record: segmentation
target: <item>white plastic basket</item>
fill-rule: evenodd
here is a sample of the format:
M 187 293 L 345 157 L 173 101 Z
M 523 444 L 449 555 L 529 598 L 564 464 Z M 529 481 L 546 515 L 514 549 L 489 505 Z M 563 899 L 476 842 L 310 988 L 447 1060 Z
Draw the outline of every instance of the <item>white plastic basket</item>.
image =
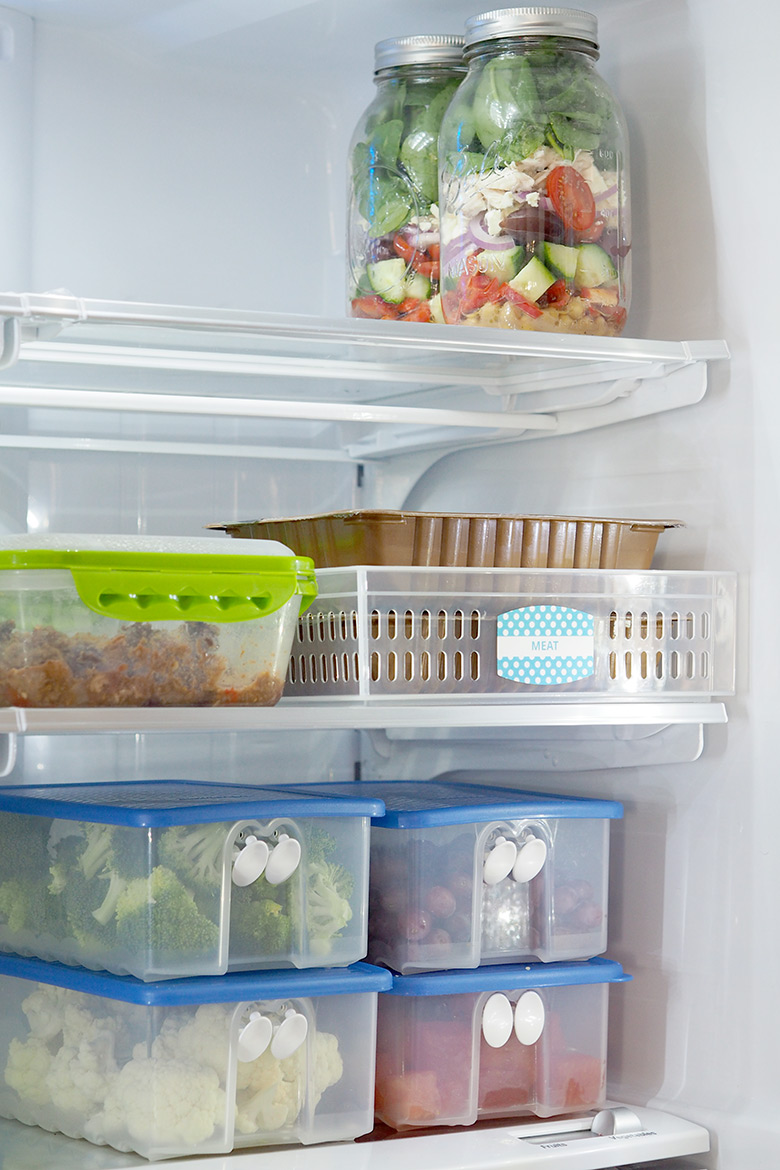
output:
M 299 620 L 285 687 L 285 697 L 364 699 L 461 700 L 532 697 L 539 702 L 572 697 L 664 699 L 677 695 L 692 699 L 733 693 L 736 578 L 734 573 L 642 571 L 471 569 L 360 566 L 317 571 L 318 599 Z

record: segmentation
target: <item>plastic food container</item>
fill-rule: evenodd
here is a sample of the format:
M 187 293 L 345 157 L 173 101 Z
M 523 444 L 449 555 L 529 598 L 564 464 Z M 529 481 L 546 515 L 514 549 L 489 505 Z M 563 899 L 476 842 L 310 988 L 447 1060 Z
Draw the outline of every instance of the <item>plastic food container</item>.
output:
M 359 791 L 384 803 L 385 814 L 372 817 L 369 904 L 369 961 L 404 974 L 529 960 L 554 961 L 591 958 L 606 950 L 610 822 L 623 816 L 622 805 L 614 801 L 554 796 L 496 786 L 433 780 L 420 784 L 405 781 L 359 782 Z M 316 792 L 347 794 L 354 785 L 314 785 Z
M 266 1145 L 328 1142 L 356 1137 L 372 1129 L 377 994 L 391 983 L 390 974 L 359 963 L 350 969 L 240 974 L 155 984 L 16 957 L 0 956 L 0 1115 L 155 1160 Z
M 55 708 L 175 706 L 273 705 L 280 699 L 298 615 L 317 593 L 312 563 L 279 544 L 218 543 L 212 538 L 155 538 L 21 535 L 0 540 L 0 706 Z
M 462 971 L 394 977 L 392 991 L 380 995 L 377 1034 L 376 1110 L 378 1119 L 394 1129 L 429 1126 L 468 1125 L 479 1119 L 531 1114 L 543 1117 L 596 1108 L 605 1102 L 608 985 L 629 979 L 617 962 L 596 958 L 583 963 L 501 966 Z
M 677 521 L 578 517 L 366 510 L 339 512 L 294 518 L 266 519 L 215 526 L 235 537 L 280 540 L 312 558 L 319 568 L 359 565 L 388 565 L 552 568 L 649 569 L 662 531 L 682 525 Z
M 301 698 L 455 702 L 494 701 L 496 697 L 524 701 L 558 701 L 612 699 L 663 700 L 671 696 L 701 697 L 734 693 L 736 577 L 733 573 L 634 570 L 385 567 L 357 566 L 317 570 L 318 597 L 299 621 L 285 688 L 285 702 Z
M 369 818 L 383 811 L 382 802 L 353 790 L 350 796 L 330 797 L 253 786 L 165 780 L 0 787 L 0 950 L 153 980 L 216 974 L 238 969 L 345 966 L 366 956 Z

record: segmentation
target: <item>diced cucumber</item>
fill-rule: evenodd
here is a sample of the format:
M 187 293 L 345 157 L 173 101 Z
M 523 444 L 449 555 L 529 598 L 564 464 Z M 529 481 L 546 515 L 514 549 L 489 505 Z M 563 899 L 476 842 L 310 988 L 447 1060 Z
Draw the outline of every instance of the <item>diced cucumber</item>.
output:
M 617 279 L 617 272 L 608 254 L 598 245 L 594 243 L 587 243 L 580 246 L 578 250 L 578 257 L 574 279 L 576 284 L 581 288 L 598 287 Z
M 431 315 L 431 321 L 440 324 L 445 324 L 440 294 L 437 294 L 433 297 L 432 297 L 429 303 Z
M 548 242 L 544 242 L 544 259 L 551 269 L 567 279 L 573 279 L 575 275 L 580 249 L 575 247 Z
M 484 250 L 477 255 L 476 261 L 479 271 L 496 278 L 503 283 L 509 282 L 519 271 L 525 254 L 523 246 L 517 246 L 506 250 Z
M 421 274 L 412 271 L 405 279 L 404 285 L 405 291 L 405 297 L 410 297 L 422 300 L 426 300 L 430 298 L 431 292 L 431 283 L 429 279 Z
M 514 278 L 508 282 L 510 287 L 532 301 L 537 301 L 543 294 L 555 281 L 555 277 L 536 256 L 533 256 Z
M 406 262 L 402 257 L 377 261 L 367 266 L 368 279 L 373 290 L 389 303 L 400 303 L 407 295 L 405 278 L 407 266 Z

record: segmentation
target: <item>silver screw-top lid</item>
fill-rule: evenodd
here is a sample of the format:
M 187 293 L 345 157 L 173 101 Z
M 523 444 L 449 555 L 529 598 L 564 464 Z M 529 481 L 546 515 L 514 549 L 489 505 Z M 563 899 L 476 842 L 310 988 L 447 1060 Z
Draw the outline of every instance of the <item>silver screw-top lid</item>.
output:
M 466 23 L 465 48 L 489 40 L 520 35 L 525 36 L 550 36 L 567 37 L 586 41 L 597 48 L 597 18 L 591 13 L 577 9 L 542 7 L 510 8 L 485 12 L 468 19 Z
M 463 36 L 445 34 L 434 35 L 412 35 L 388 39 L 378 42 L 375 46 L 375 72 L 389 67 L 412 64 L 448 64 L 465 66 L 462 55 L 464 43 Z

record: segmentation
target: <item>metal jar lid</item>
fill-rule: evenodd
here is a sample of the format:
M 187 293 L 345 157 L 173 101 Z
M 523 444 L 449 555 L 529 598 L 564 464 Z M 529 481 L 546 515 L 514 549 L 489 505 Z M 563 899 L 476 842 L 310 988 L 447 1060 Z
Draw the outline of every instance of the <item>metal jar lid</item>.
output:
M 597 18 L 591 13 L 577 9 L 543 7 L 509 8 L 484 12 L 468 19 L 466 23 L 465 48 L 477 43 L 500 38 L 516 36 L 548 36 L 567 37 L 585 41 L 597 48 Z
M 461 36 L 446 34 L 412 35 L 382 40 L 375 45 L 375 72 L 394 66 L 414 64 L 448 64 L 465 66 L 462 54 L 465 39 Z

